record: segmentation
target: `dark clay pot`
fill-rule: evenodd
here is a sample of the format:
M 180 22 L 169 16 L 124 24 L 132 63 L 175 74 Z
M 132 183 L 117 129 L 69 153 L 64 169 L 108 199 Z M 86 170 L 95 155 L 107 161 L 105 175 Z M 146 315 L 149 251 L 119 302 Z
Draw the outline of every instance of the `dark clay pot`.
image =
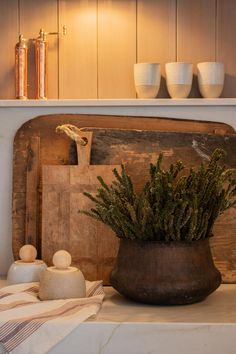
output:
M 121 239 L 120 246 L 114 270 L 112 271 L 110 279 L 111 285 L 121 294 L 139 302 L 163 305 L 179 305 L 188 304 L 201 301 L 218 288 L 221 283 L 221 275 L 214 265 L 208 239 L 190 242 L 174 242 L 166 243 L 162 242 L 125 240 Z

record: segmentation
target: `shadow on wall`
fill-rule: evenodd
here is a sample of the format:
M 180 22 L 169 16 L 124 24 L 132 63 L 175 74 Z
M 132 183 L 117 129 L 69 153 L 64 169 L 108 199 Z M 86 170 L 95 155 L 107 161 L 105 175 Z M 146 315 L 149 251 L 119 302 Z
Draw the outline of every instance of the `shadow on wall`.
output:
M 226 73 L 225 76 L 224 88 L 222 93 L 221 97 L 231 98 L 235 98 L 235 94 L 234 89 L 236 86 L 236 76 L 229 74 Z
M 169 97 L 168 90 L 167 91 L 166 78 L 163 76 L 161 76 L 160 89 L 158 93 L 157 98 L 165 98 Z
M 11 90 L 14 98 L 15 96 L 15 88 L 14 90 L 15 84 L 15 68 L 16 67 L 12 66 L 8 68 L 1 77 L 1 82 L 4 82 L 4 88 L 0 87 L 0 93 L 1 99 L 9 99 L 9 96 L 7 96 L 7 87 L 8 87 L 10 92 Z

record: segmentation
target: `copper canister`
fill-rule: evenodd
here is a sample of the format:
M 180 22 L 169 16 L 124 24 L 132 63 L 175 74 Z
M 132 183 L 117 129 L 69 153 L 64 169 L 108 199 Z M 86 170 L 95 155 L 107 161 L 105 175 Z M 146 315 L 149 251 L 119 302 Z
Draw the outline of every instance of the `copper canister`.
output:
M 25 37 L 24 39 L 22 34 L 19 37 L 19 42 L 16 44 L 15 49 L 15 90 L 16 98 L 19 99 L 27 99 L 27 62 L 28 50 L 27 43 Z
M 48 84 L 47 79 L 48 81 L 47 74 L 47 65 L 48 57 L 47 59 L 48 53 L 48 43 L 46 40 L 46 32 L 42 29 L 40 29 L 39 37 L 35 40 L 35 45 L 36 67 L 36 99 L 46 99 L 47 97 Z

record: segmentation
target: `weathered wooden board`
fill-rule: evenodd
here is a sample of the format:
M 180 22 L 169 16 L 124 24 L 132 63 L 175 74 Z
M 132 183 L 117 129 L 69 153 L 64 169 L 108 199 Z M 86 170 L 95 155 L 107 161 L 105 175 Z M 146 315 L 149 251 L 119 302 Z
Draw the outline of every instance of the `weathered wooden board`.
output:
M 25 228 L 26 242 L 34 245 L 38 248 L 40 248 L 38 237 L 38 230 L 40 226 L 40 221 L 38 217 L 39 197 L 38 192 L 39 184 L 38 186 L 39 180 L 38 176 L 40 172 L 40 139 L 37 135 L 30 138 L 30 142 L 28 146 L 27 157 L 28 157 L 27 162 L 26 187 L 26 211 Z
M 61 124 L 70 123 L 82 127 L 90 127 L 89 129 L 94 135 L 91 156 L 91 165 L 116 165 L 126 161 L 129 172 L 135 181 L 136 188 L 139 188 L 147 177 L 149 162 L 155 160 L 158 154 L 163 151 L 166 157 L 166 165 L 180 157 L 187 166 L 197 165 L 201 162 L 205 154 L 209 155 L 215 148 L 221 146 L 229 153 L 225 163 L 236 168 L 236 138 L 232 128 L 224 124 L 216 123 L 196 122 L 157 118 L 100 116 L 74 115 L 54 115 L 39 117 L 24 124 L 19 130 L 15 138 L 14 147 L 13 214 L 13 246 L 14 254 L 16 258 L 20 245 L 35 239 L 39 246 L 41 242 L 41 234 L 40 223 L 35 227 L 36 233 L 35 237 L 25 233 L 27 231 L 26 202 L 28 192 L 26 188 L 27 169 L 29 174 L 32 164 L 32 158 L 39 161 L 39 167 L 43 164 L 52 165 L 60 165 L 77 164 L 77 154 L 69 154 L 69 149 L 71 142 L 69 138 L 55 133 L 56 126 Z M 213 253 L 217 264 L 221 271 L 226 282 L 236 282 L 236 243 L 235 236 L 236 230 L 235 211 L 231 210 L 219 220 L 215 228 L 215 236 L 212 240 Z M 41 218 L 41 204 L 40 200 L 41 192 L 40 167 L 38 178 L 31 178 L 37 191 L 36 217 L 36 224 Z M 32 140 L 35 136 L 40 138 L 40 149 L 36 148 L 32 154 Z M 105 252 L 109 253 L 114 241 L 108 237 Z M 29 151 L 33 157 L 28 159 Z M 58 240 L 58 248 L 60 248 L 60 240 Z
M 42 171 L 42 257 L 48 265 L 50 264 L 54 253 L 59 249 L 64 249 L 70 252 L 73 260 L 73 264 L 81 269 L 86 279 L 91 280 L 102 279 L 106 285 L 109 281 L 109 275 L 113 267 L 118 245 L 118 240 L 113 233 L 112 230 L 105 225 L 77 211 L 82 210 L 89 210 L 93 205 L 92 201 L 83 195 L 84 190 L 95 196 L 100 185 L 97 176 L 101 176 L 108 185 L 115 179 L 112 170 L 115 168 L 120 171 L 120 165 L 90 165 L 90 157 L 93 132 L 84 132 L 82 136 L 86 138 L 88 142 L 86 146 L 77 145 L 77 151 L 79 158 L 79 166 L 57 166 L 43 165 Z

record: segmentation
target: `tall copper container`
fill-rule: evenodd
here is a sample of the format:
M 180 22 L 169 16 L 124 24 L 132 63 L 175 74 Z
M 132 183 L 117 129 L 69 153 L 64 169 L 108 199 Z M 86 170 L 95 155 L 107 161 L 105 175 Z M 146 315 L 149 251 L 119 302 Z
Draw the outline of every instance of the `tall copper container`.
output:
M 28 94 L 27 91 L 27 80 L 28 82 L 27 73 L 27 63 L 28 49 L 26 41 L 26 40 L 21 34 L 19 37 L 19 42 L 16 44 L 15 49 L 15 94 L 17 99 L 27 99 Z
M 36 68 L 36 99 L 45 99 L 47 98 L 48 88 L 48 43 L 46 40 L 46 31 L 45 33 L 43 29 L 40 29 L 39 37 L 35 40 L 35 46 Z

